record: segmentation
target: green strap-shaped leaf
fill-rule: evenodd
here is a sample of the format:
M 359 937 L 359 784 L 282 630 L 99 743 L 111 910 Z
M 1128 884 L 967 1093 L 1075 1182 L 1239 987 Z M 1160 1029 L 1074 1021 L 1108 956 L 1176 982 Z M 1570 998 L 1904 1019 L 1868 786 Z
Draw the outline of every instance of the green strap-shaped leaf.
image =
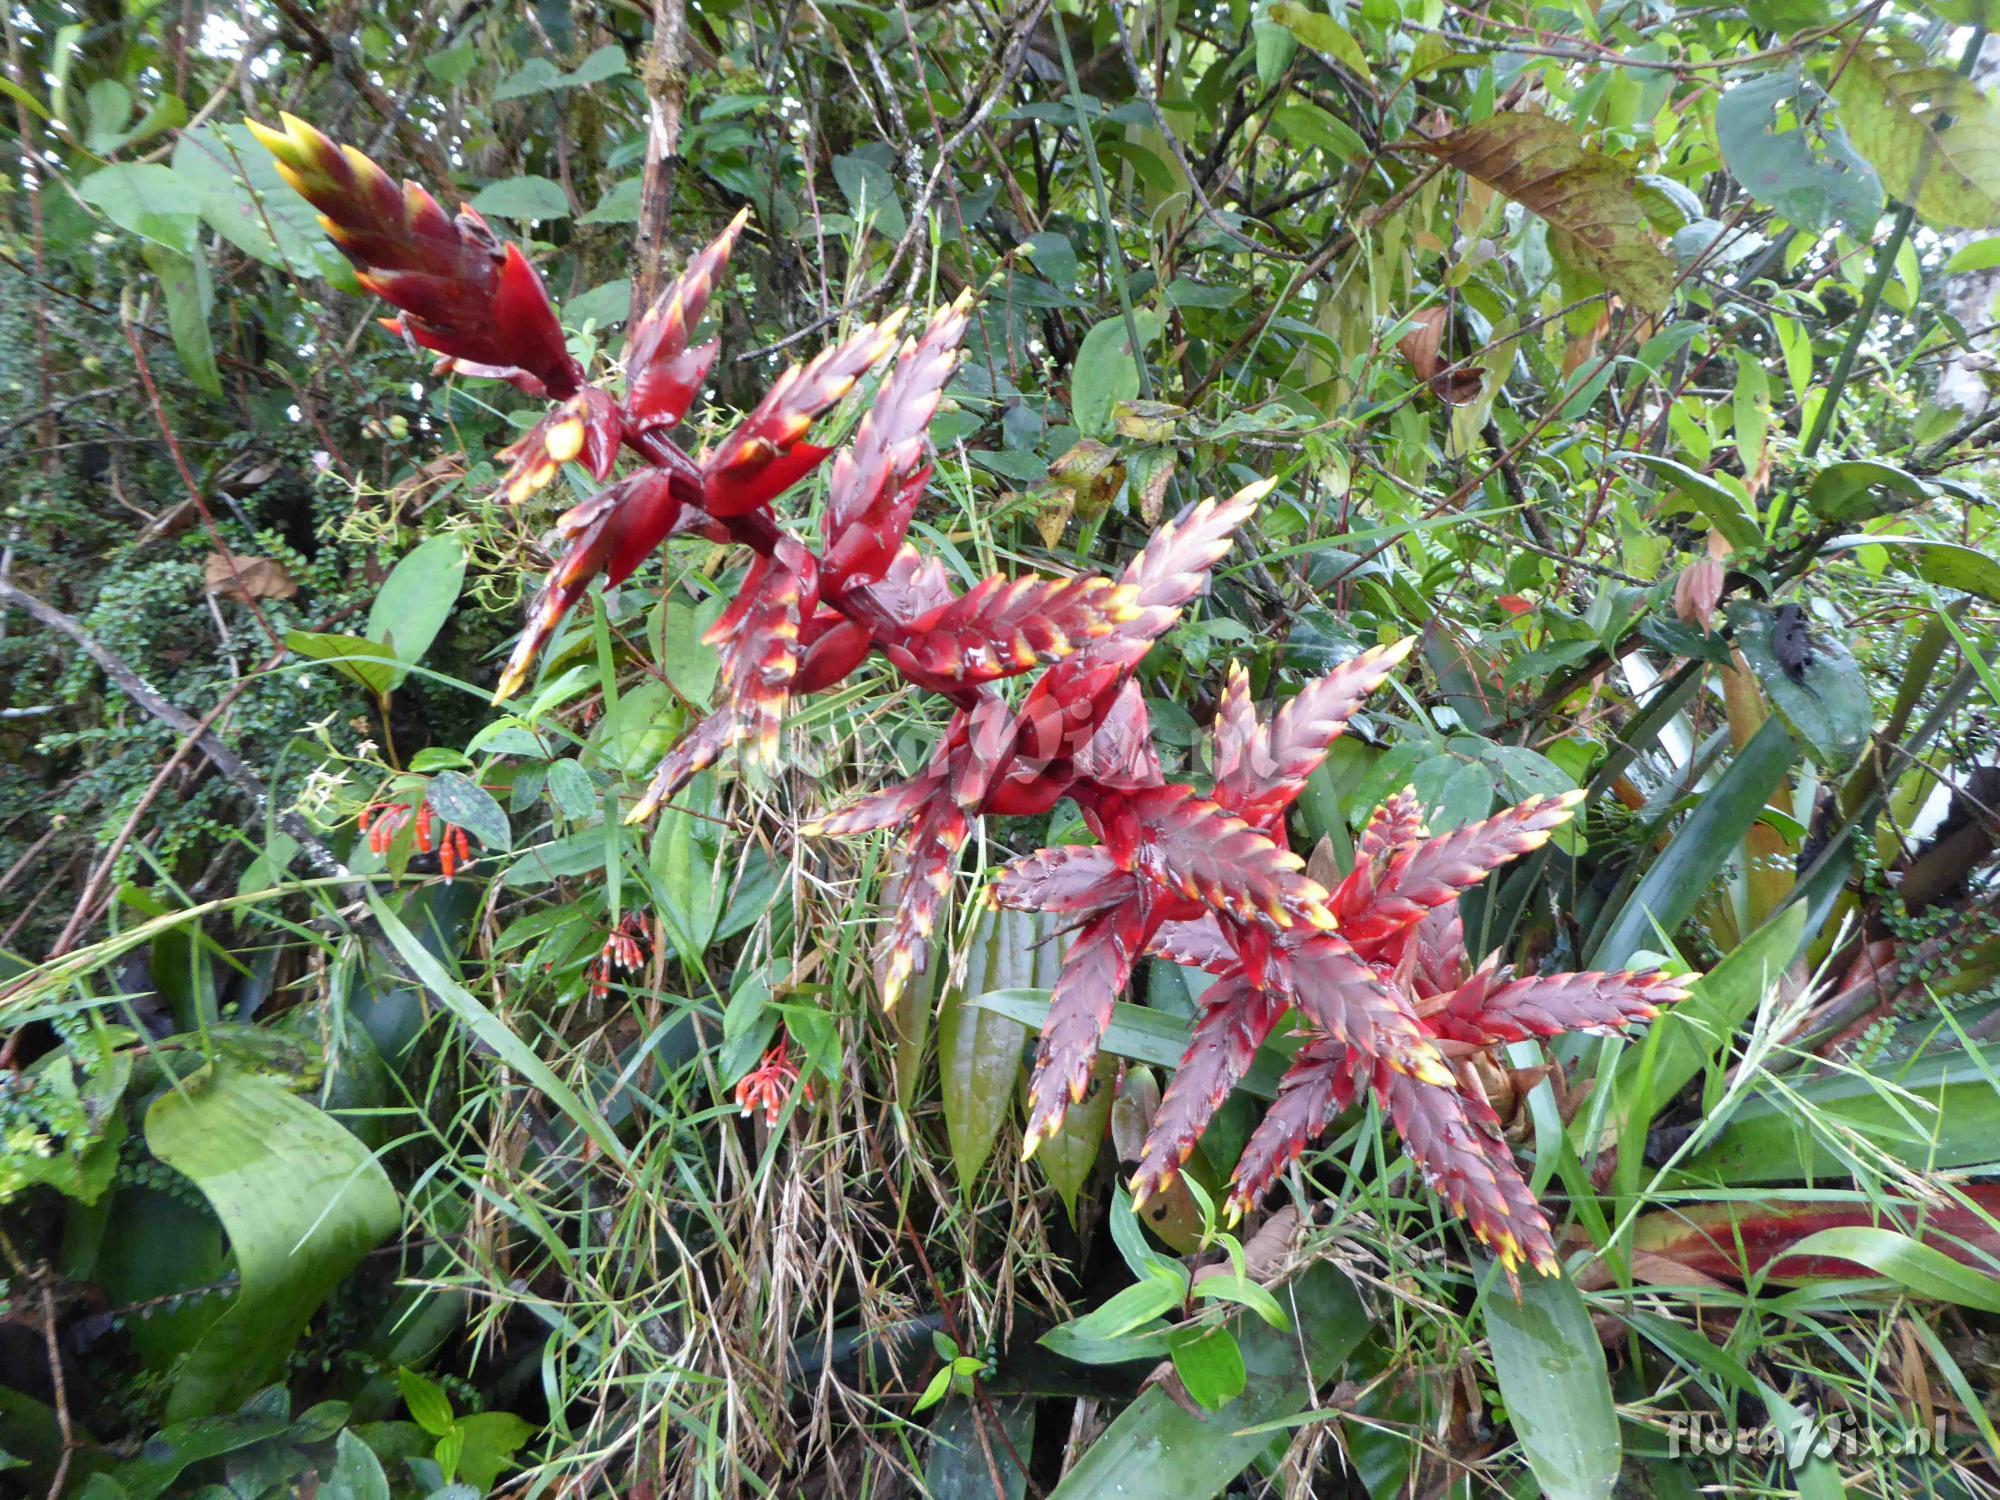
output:
M 272 1081 L 219 1064 L 157 1100 L 146 1115 L 146 1139 L 155 1156 L 193 1180 L 220 1219 L 237 1263 L 241 1287 L 233 1303 L 190 1353 L 168 1400 L 168 1419 L 183 1420 L 233 1408 L 252 1392 L 281 1373 L 292 1347 L 322 1301 L 368 1252 L 397 1229 L 401 1206 L 384 1170 L 362 1143 L 325 1113 Z
M 989 991 L 1052 985 L 1061 960 L 1058 947 L 1043 924 L 1029 914 L 995 909 L 982 917 L 972 939 L 963 985 L 948 990 L 938 1017 L 937 1035 L 941 1094 L 954 1163 L 961 1188 L 969 1191 L 991 1152 L 995 1140 L 1012 1106 L 1029 1029 L 1021 1022 L 974 1002 Z
M 1612 969 L 1623 967 L 1634 953 L 1655 941 L 1655 926 L 1670 932 L 1684 921 L 1765 806 L 1798 755 L 1797 748 L 1783 722 L 1774 716 L 1753 736 L 1715 786 L 1704 794 L 1659 858 L 1655 860 L 1593 946 L 1587 968 Z
M 1508 1415 L 1531 1469 L 1549 1500 L 1607 1500 L 1620 1471 L 1622 1446 L 1602 1347 L 1580 1292 L 1568 1278 L 1533 1275 L 1522 1278 L 1518 1302 L 1502 1279 L 1489 1277 L 1483 1306 L 1497 1380 Z

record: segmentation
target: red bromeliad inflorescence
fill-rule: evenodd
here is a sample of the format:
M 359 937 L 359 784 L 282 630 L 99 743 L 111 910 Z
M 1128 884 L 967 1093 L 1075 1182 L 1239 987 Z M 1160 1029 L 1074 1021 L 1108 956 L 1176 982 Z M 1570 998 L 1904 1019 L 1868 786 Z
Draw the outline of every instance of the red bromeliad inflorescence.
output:
M 1270 484 L 1194 504 L 1163 526 L 1117 577 L 991 579 L 956 594 L 942 565 L 905 539 L 929 476 L 925 434 L 960 355 L 970 296 L 936 312 L 909 338 L 897 313 L 786 372 L 732 431 L 694 455 L 672 441 L 718 351 L 691 341 L 748 215 L 703 249 L 630 332 L 621 397 L 586 381 L 534 270 L 468 208 L 449 218 L 429 195 L 288 115 L 281 130 L 252 126 L 369 288 L 402 312 L 387 325 L 459 374 L 502 379 L 558 405 L 509 450 L 499 498 L 518 504 L 573 461 L 607 481 L 622 448 L 644 463 L 561 517 L 565 549 L 537 599 L 495 698 L 509 696 L 593 577 L 617 585 L 672 535 L 695 534 L 748 547 L 752 566 L 708 638 L 720 656 L 714 711 L 665 756 L 630 819 L 642 821 L 723 755 L 774 768 L 790 701 L 835 686 L 876 653 L 911 683 L 949 698 L 955 711 L 924 771 L 808 824 L 809 836 L 901 830 L 900 902 L 876 957 L 881 1001 L 891 1007 L 927 965 L 963 847 L 980 817 L 1044 815 L 1066 798 L 1079 808 L 1097 842 L 1041 850 L 1007 867 L 987 894 L 999 906 L 1062 915 L 1073 929 L 1032 1074 L 1025 1147 L 1032 1154 L 1084 1094 L 1114 1004 L 1148 955 L 1212 975 L 1188 1051 L 1157 1112 L 1133 1186 L 1141 1202 L 1169 1184 L 1261 1046 L 1284 1033 L 1297 1043 L 1277 1098 L 1237 1161 L 1228 1208 L 1243 1213 L 1341 1110 L 1372 1094 L 1430 1183 L 1506 1268 L 1556 1269 L 1552 1236 L 1466 1059 L 1508 1041 L 1628 1027 L 1685 992 L 1658 972 L 1513 977 L 1495 958 L 1469 963 L 1456 898 L 1501 865 L 1544 844 L 1582 797 L 1534 798 L 1485 821 L 1430 837 L 1413 792 L 1390 799 L 1361 834 L 1354 871 L 1329 891 L 1287 846 L 1286 813 L 1361 701 L 1400 668 L 1410 640 L 1362 652 L 1260 719 L 1244 672 L 1232 668 L 1213 727 L 1214 779 L 1206 791 L 1164 778 L 1134 671 L 1206 583 Z M 831 456 L 818 550 L 778 526 L 770 504 Z M 799 1076 L 783 1039 L 737 1089 L 739 1103 L 772 1119 Z M 805 440 L 818 419 L 886 364 L 871 405 L 838 453 Z M 613 938 L 603 964 L 630 967 L 638 944 Z M 1040 669 L 1024 693 L 1010 699 L 995 684 Z

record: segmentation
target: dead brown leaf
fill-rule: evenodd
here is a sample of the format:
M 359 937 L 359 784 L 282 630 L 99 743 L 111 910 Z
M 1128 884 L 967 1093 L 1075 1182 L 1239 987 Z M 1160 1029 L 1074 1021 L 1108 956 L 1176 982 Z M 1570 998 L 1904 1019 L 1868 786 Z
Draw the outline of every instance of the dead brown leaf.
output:
M 290 599 L 298 593 L 298 586 L 281 563 L 273 559 L 211 552 L 205 559 L 204 570 L 205 589 L 207 593 L 256 599 Z

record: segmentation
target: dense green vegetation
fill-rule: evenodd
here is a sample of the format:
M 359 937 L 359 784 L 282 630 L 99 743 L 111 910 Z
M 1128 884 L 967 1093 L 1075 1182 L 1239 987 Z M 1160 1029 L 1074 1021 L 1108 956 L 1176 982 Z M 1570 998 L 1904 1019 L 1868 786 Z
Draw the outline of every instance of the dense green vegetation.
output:
M 2000 1489 L 2000 1049 L 2000 556 L 1992 447 L 2000 257 L 2000 57 L 1989 0 L 1518 5 L 1501 0 L 306 5 L 25 1 L 4 13 L 0 580 L 0 1490 L 89 1496 L 944 1495 L 1990 1494 Z M 331 140 L 437 196 L 383 198 Z M 840 452 L 792 483 L 802 440 Z

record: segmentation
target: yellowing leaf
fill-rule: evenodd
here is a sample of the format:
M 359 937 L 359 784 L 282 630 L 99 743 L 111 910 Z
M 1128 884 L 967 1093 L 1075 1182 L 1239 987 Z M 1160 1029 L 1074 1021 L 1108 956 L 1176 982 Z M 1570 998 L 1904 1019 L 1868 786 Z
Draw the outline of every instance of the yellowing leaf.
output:
M 1511 198 L 1549 222 L 1554 250 L 1566 261 L 1596 277 L 1633 306 L 1655 314 L 1665 309 L 1675 280 L 1672 263 L 1654 240 L 1638 198 L 1632 173 L 1610 157 L 1583 147 L 1573 126 L 1534 112 L 1500 114 L 1426 144 L 1428 152 Z
M 1942 227 L 1985 228 L 2000 222 L 2000 107 L 1969 81 L 1946 69 L 1909 65 L 1918 55 L 1909 46 L 1881 40 L 1858 49 L 1832 88 L 1855 149 L 1873 165 L 1890 195 L 1913 207 L 1925 223 Z
M 1273 21 L 1287 28 L 1302 44 L 1332 57 L 1365 81 L 1370 80 L 1371 72 L 1365 54 L 1357 41 L 1333 16 L 1310 11 L 1303 5 L 1287 2 L 1271 5 L 1269 13 Z

